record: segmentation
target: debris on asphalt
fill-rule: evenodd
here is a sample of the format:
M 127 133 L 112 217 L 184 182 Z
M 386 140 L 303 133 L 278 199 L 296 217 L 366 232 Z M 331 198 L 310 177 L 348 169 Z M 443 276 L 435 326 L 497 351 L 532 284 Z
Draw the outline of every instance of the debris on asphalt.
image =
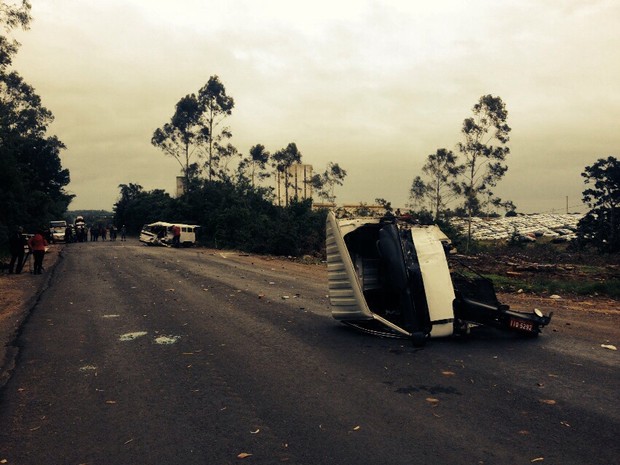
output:
M 547 405 L 556 405 L 557 402 L 555 400 L 549 399 L 540 399 L 540 402 Z
M 161 345 L 170 345 L 176 343 L 180 338 L 180 336 L 160 336 L 155 339 L 155 343 Z
M 121 341 L 131 341 L 143 336 L 147 335 L 147 331 L 138 331 L 140 332 L 136 332 L 126 333 L 120 336 L 119 339 Z

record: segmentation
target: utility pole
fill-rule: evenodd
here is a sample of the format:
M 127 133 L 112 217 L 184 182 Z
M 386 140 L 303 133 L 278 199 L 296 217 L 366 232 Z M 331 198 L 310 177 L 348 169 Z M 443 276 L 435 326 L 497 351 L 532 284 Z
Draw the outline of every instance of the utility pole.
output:
M 569 214 L 569 205 L 568 196 L 566 196 L 566 214 Z

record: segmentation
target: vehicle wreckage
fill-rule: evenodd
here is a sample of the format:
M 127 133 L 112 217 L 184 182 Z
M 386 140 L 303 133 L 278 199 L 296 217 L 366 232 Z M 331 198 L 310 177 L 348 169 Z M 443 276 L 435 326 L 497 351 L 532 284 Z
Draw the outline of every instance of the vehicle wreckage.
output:
M 437 226 L 419 226 L 392 217 L 339 219 L 331 212 L 327 216 L 326 234 L 329 292 L 332 314 L 335 319 L 364 331 L 381 336 L 410 338 L 416 346 L 423 345 L 427 339 L 468 333 L 473 326 L 484 325 L 533 336 L 538 335 L 543 327 L 551 322 L 552 313 L 547 316 L 537 309 L 532 312 L 515 311 L 498 301 L 492 282 L 478 274 L 451 272 L 446 253 L 450 241 Z
M 149 245 L 153 245 L 171 247 L 173 243 L 173 233 L 172 229 L 176 224 L 180 229 L 180 237 L 179 244 L 184 247 L 190 247 L 194 245 L 196 241 L 196 231 L 200 226 L 191 224 L 173 223 L 159 221 L 150 224 L 146 224 L 142 227 L 139 238 L 140 242 Z

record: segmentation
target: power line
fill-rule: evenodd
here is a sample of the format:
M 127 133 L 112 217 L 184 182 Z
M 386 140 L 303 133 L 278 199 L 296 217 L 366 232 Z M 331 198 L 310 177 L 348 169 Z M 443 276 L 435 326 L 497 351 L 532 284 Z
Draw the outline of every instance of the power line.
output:
M 566 208 L 570 210 L 573 209 L 579 209 L 583 208 L 587 211 L 588 210 L 587 205 L 586 206 L 583 202 L 579 204 L 569 205 L 568 207 L 560 208 L 555 208 L 550 210 L 539 212 L 541 214 L 567 214 L 565 213 L 560 213 L 560 211 L 565 209 Z M 578 212 L 581 213 L 583 212 Z

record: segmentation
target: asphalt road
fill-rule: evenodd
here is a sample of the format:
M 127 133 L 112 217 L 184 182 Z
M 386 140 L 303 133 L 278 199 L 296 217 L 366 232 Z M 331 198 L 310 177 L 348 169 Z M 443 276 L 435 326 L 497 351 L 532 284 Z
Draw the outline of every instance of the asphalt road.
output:
M 325 281 L 291 268 L 230 254 L 211 254 L 191 249 L 150 248 L 131 241 L 67 245 L 50 283 L 28 319 L 19 338 L 20 353 L 16 370 L 0 396 L 0 463 L 27 465 L 60 464 L 274 464 L 278 463 L 327 464 L 611 464 L 619 464 L 620 378 L 617 352 L 603 350 L 595 344 L 547 331 L 537 339 L 522 339 L 486 329 L 475 331 L 468 340 L 434 340 L 419 350 L 406 341 L 366 336 L 331 319 Z

